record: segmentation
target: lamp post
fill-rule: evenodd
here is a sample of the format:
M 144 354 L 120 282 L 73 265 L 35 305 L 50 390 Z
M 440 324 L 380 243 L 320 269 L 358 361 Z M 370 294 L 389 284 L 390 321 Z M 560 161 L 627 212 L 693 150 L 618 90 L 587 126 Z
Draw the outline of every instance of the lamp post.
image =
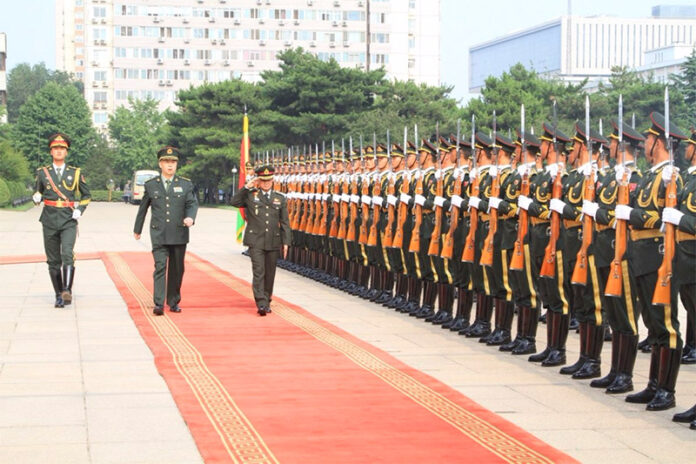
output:
M 233 192 L 236 192 L 237 188 L 236 187 L 237 176 L 238 170 L 235 164 L 232 168 L 231 171 L 233 176 L 232 185 L 233 189 L 232 187 Z

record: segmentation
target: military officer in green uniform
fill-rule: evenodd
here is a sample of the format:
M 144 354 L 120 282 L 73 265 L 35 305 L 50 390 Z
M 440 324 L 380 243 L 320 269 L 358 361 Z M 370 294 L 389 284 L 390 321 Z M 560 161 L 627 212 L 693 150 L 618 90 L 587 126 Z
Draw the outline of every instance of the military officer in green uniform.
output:
M 39 168 L 37 172 L 35 191 L 33 198 L 34 203 L 44 202 L 44 208 L 39 219 L 43 226 L 43 238 L 49 273 L 55 292 L 55 307 L 61 308 L 72 303 L 72 287 L 75 273 L 74 260 L 74 249 L 77 233 L 77 223 L 90 201 L 91 196 L 80 168 L 65 165 L 65 161 L 71 141 L 65 134 L 57 133 L 49 138 L 48 146 L 53 160 L 52 165 Z
M 172 312 L 181 312 L 179 305 L 181 298 L 180 292 L 184 271 L 184 259 L 189 236 L 189 229 L 194 223 L 198 207 L 198 203 L 193 191 L 193 186 L 189 179 L 176 175 L 179 152 L 177 148 L 168 145 L 157 152 L 161 175 L 148 180 L 144 185 L 145 191 L 136 218 L 134 229 L 134 236 L 136 240 L 140 238 L 148 208 L 152 207 L 150 234 L 155 265 L 153 298 L 155 315 L 163 315 L 165 299 Z
M 252 286 L 258 314 L 262 317 L 271 312 L 270 305 L 271 301 L 277 261 L 282 250 L 282 256 L 285 257 L 288 247 L 292 240 L 286 199 L 283 194 L 272 190 L 274 170 L 271 166 L 261 166 L 256 170 L 257 178 L 249 182 L 231 198 L 231 205 L 246 208 L 246 217 L 247 225 L 244 237 L 244 245 L 248 246 L 253 271 Z

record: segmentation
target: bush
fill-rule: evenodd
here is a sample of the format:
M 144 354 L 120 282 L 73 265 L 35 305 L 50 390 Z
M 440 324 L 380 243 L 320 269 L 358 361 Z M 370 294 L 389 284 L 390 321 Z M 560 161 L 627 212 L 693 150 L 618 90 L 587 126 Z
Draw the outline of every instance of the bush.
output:
M 91 196 L 91 201 L 102 202 L 108 202 L 108 196 L 109 190 L 90 190 Z M 111 202 L 123 202 L 122 196 L 123 192 L 119 191 L 113 191 L 112 193 Z
M 26 188 L 25 184 L 20 181 L 8 181 L 7 183 L 10 191 L 11 199 L 12 200 L 32 195 Z
M 11 199 L 11 196 L 9 188 L 7 184 L 4 179 L 0 178 L 0 207 L 2 207 L 6 206 L 10 203 Z

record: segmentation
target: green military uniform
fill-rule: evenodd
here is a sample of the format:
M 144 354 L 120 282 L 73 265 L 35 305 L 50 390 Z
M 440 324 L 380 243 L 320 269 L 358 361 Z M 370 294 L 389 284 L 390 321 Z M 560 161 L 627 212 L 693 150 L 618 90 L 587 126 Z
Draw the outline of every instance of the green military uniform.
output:
M 155 266 L 153 300 L 155 306 L 154 313 L 161 316 L 165 300 L 173 312 L 180 312 L 179 303 L 181 299 L 181 287 L 184 271 L 184 259 L 189 236 L 189 227 L 184 225 L 184 218 L 195 219 L 198 207 L 198 203 L 193 191 L 193 186 L 189 179 L 174 175 L 167 186 L 162 176 L 155 177 L 145 182 L 143 198 L 137 213 L 133 233 L 141 235 L 148 209 L 152 209 L 149 229 Z M 158 159 L 163 160 L 178 160 L 178 152 L 176 148 L 167 146 L 158 151 Z
M 231 200 L 231 205 L 245 208 L 247 224 L 243 241 L 244 245 L 249 246 L 249 254 L 252 261 L 252 285 L 255 301 L 260 315 L 265 315 L 270 309 L 277 262 L 282 245 L 289 245 L 292 239 L 286 199 L 283 194 L 272 190 L 265 192 L 259 189 L 249 189 L 245 187 L 235 193 Z M 261 166 L 256 172 L 260 180 L 272 179 L 273 169 L 268 166 Z
M 56 297 L 55 307 L 61 307 L 72 302 L 72 288 L 74 277 L 74 249 L 77 233 L 77 220 L 90 202 L 91 196 L 84 177 L 79 168 L 63 164 L 59 166 L 54 165 L 38 168 L 36 178 L 34 200 L 37 204 L 43 198 L 44 206 L 39 220 L 42 224 L 44 245 L 50 277 L 53 285 Z M 68 149 L 70 145 L 69 137 L 59 133 L 49 137 L 49 149 L 56 147 Z

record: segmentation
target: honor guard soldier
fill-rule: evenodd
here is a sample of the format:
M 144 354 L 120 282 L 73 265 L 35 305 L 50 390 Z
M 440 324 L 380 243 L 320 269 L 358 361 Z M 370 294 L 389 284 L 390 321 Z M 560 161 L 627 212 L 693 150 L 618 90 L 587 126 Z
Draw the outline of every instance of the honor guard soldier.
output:
M 179 158 L 179 149 L 166 145 L 157 152 L 161 174 L 149 180 L 144 185 L 145 190 L 136 218 L 134 228 L 134 236 L 136 240 L 140 239 L 148 208 L 152 207 L 150 226 L 150 235 L 155 265 L 153 293 L 154 308 L 152 312 L 156 315 L 164 315 L 165 298 L 171 312 L 180 313 L 181 288 L 184 271 L 184 261 L 189 235 L 189 229 L 194 223 L 199 203 L 193 193 L 193 185 L 189 179 L 176 175 L 176 171 Z
M 609 157 L 616 161 L 615 168 L 600 172 L 594 202 L 583 202 L 583 213 L 594 218 L 597 231 L 594 242 L 595 263 L 599 277 L 601 291 L 604 296 L 606 317 L 613 333 L 611 367 L 607 376 L 591 381 L 590 386 L 594 388 L 605 388 L 608 394 L 626 393 L 633 390 L 632 376 L 638 347 L 638 321 L 637 290 L 628 268 L 628 257 L 625 252 L 628 239 L 625 225 L 618 225 L 615 216 L 616 205 L 623 201 L 628 204 L 642 176 L 636 167 L 635 160 L 643 149 L 645 137 L 628 125 L 623 122 L 621 143 L 619 143 L 619 124 L 614 120 L 610 142 Z M 607 286 L 610 275 L 615 282 Z
M 272 297 L 277 261 L 282 251 L 283 257 L 287 252 L 288 246 L 292 239 L 286 200 L 283 194 L 272 190 L 272 183 L 274 171 L 273 166 L 261 166 L 256 169 L 257 178 L 249 182 L 232 197 L 231 206 L 245 207 L 247 224 L 244 236 L 244 245 L 249 246 L 249 253 L 252 263 L 252 286 L 258 314 L 262 317 L 271 312 L 270 305 Z
M 664 208 L 667 186 L 675 176 L 678 196 L 683 185 L 681 178 L 670 163 L 670 148 L 675 149 L 679 141 L 687 138 L 674 124 L 669 124 L 669 139 L 674 146 L 669 147 L 666 139 L 665 118 L 661 113 L 653 112 L 650 116 L 653 125 L 646 133 L 646 157 L 652 168 L 642 177 L 631 206 L 617 205 L 615 218 L 629 221 L 631 227 L 630 256 L 629 264 L 637 285 L 639 299 L 649 307 L 649 336 L 652 347 L 648 386 L 643 391 L 627 396 L 626 402 L 647 404 L 647 409 L 652 411 L 669 409 L 675 406 L 675 386 L 680 364 L 682 345 L 677 314 L 678 302 L 677 297 L 678 285 L 671 285 L 670 303 L 665 305 L 652 304 L 660 267 L 665 252 L 664 235 L 660 230 L 662 226 L 662 212 Z
M 680 197 L 679 208 L 664 208 L 663 213 L 663 222 L 668 222 L 677 226 L 677 261 L 675 274 L 677 278 L 681 300 L 687 312 L 687 320 L 685 353 L 682 358 L 682 363 L 692 364 L 696 357 L 694 352 L 693 341 L 696 319 L 696 272 L 694 272 L 694 263 L 696 263 L 696 131 L 693 131 L 687 142 L 685 153 L 685 159 L 690 165 L 687 172 L 684 176 L 684 188 Z M 690 428 L 696 431 L 696 404 L 684 413 L 675 414 L 673 418 L 674 422 L 691 422 Z M 686 353 L 688 345 L 691 350 Z
M 44 245 L 50 277 L 55 293 L 55 307 L 61 308 L 72 303 L 72 288 L 75 274 L 74 253 L 78 221 L 91 199 L 90 193 L 80 168 L 66 165 L 65 161 L 70 147 L 70 140 L 65 134 L 57 133 L 49 137 L 48 145 L 53 161 L 52 165 L 38 168 L 33 198 L 34 204 L 39 204 L 43 198 L 44 207 L 39 220 L 42 224 Z

